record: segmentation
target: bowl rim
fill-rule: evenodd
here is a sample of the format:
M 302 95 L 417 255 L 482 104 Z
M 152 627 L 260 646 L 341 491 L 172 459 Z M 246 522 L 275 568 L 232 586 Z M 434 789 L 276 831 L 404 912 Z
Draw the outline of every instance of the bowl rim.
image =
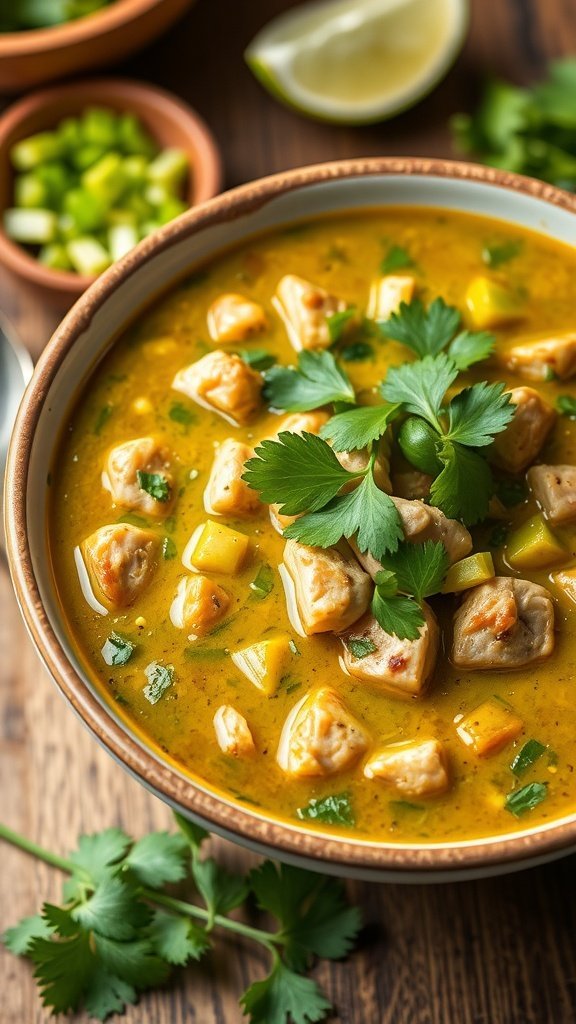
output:
M 144 101 L 149 109 L 159 116 L 162 109 L 170 108 L 189 141 L 187 155 L 196 159 L 196 166 L 202 166 L 201 188 L 192 165 L 186 198 L 190 205 L 197 205 L 211 198 L 219 192 L 223 177 L 222 159 L 214 135 L 200 114 L 182 99 L 166 90 L 148 82 L 122 77 L 91 77 L 81 80 L 40 88 L 12 103 L 0 116 L 0 149 L 5 149 L 10 136 L 17 131 L 20 125 L 38 113 L 56 108 L 62 98 L 71 97 L 78 102 L 78 113 L 93 101 L 94 105 L 111 105 L 115 107 L 125 103 L 127 114 Z M 33 285 L 54 289 L 73 297 L 83 293 L 96 278 L 65 270 L 57 270 L 44 266 L 23 246 L 11 240 L 6 234 L 0 217 L 0 261 L 6 264 L 10 270 Z M 149 134 L 156 138 L 154 130 L 149 128 Z M 5 207 L 0 207 L 0 215 L 4 212 Z
M 0 34 L 0 57 L 32 56 L 48 49 L 61 49 L 65 47 L 71 47 L 105 33 L 122 29 L 137 18 L 160 6 L 165 0 L 116 0 L 118 1 L 93 13 L 60 25 Z
M 431 872 L 437 878 L 463 872 L 519 868 L 533 861 L 560 855 L 576 844 L 576 814 L 520 833 L 449 844 L 390 844 L 312 832 L 259 813 L 209 791 L 160 760 L 114 717 L 108 707 L 100 702 L 75 670 L 56 637 L 42 603 L 28 542 L 26 496 L 31 451 L 42 405 L 62 361 L 93 316 L 120 283 L 155 254 L 201 229 L 250 213 L 277 195 L 331 180 L 379 175 L 414 175 L 473 181 L 520 193 L 576 213 L 576 197 L 540 181 L 490 167 L 438 158 L 386 157 L 329 162 L 283 172 L 238 187 L 184 213 L 103 273 L 68 313 L 45 348 L 19 410 L 8 455 L 5 492 L 7 547 L 11 574 L 19 606 L 38 653 L 64 696 L 100 743 L 135 776 L 164 801 L 240 843 L 274 850 L 280 857 L 304 860 L 310 865 L 329 865 L 331 871 L 401 875 Z

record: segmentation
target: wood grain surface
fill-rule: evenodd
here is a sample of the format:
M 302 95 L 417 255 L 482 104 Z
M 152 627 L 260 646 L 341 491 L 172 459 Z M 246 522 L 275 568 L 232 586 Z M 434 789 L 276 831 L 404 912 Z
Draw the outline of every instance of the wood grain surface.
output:
M 576 859 L 572 858 L 506 878 L 436 887 L 350 884 L 350 897 L 363 906 L 366 924 L 362 947 L 346 963 L 319 967 L 318 976 L 338 1010 L 333 1020 L 345 1024 L 572 1024 L 576 1019 Z M 446 122 L 450 113 L 471 106 L 484 73 L 494 71 L 524 82 L 542 73 L 548 58 L 576 51 L 576 0 L 474 0 L 471 29 L 465 50 L 445 82 L 416 109 L 387 124 L 361 129 L 330 127 L 303 120 L 278 105 L 263 92 L 242 63 L 242 49 L 258 28 L 287 5 L 287 0 L 201 0 L 178 26 L 140 56 L 114 70 L 162 84 L 194 104 L 212 126 L 223 151 L 228 187 L 281 168 L 352 155 L 391 154 L 451 155 Z M 169 812 L 130 778 L 99 748 L 61 700 L 36 657 L 19 617 L 6 572 L 0 561 L 0 819 L 59 852 L 67 853 L 79 833 L 118 824 L 136 835 L 170 824 Z M 264 960 L 251 947 L 222 940 L 205 964 L 179 973 L 170 989 L 147 997 L 123 1018 L 131 1024 L 235 1024 L 242 1021 L 236 998 L 245 986 L 264 971 Z M 0 852 L 0 925 L 8 924 L 60 895 L 59 874 L 4 846 Z M 28 965 L 0 952 L 0 1024 L 43 1024 L 49 1017 L 41 1008 Z M 33 353 L 38 353 L 54 328 L 57 316 L 6 275 L 0 278 L 0 308 L 10 316 Z M 217 840 L 217 854 L 228 864 L 247 866 L 253 858 L 231 845 Z

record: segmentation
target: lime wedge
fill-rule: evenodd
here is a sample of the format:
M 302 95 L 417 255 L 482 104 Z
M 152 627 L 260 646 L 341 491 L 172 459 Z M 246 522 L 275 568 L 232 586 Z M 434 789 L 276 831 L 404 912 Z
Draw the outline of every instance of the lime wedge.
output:
M 313 0 L 288 11 L 271 22 L 257 34 L 245 52 L 246 61 L 256 76 L 273 95 L 306 115 L 320 119 L 348 124 L 370 123 L 390 117 L 412 105 L 433 88 L 446 72 L 462 44 L 468 20 L 468 0 Z

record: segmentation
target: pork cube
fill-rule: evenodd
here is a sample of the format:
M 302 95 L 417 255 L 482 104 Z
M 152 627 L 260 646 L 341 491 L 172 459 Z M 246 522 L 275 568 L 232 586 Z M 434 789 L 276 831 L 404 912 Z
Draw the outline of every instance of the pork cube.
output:
M 408 470 L 404 472 L 398 472 L 393 475 L 392 483 L 393 493 L 398 497 L 410 500 L 423 499 L 428 497 L 433 479 L 430 475 L 417 470 Z
M 227 438 L 217 447 L 209 479 L 204 494 L 204 507 L 209 514 L 218 515 L 250 516 L 263 509 L 257 493 L 242 478 L 247 460 L 254 456 L 253 448 L 233 438 Z
M 426 798 L 439 796 L 446 792 L 449 786 L 448 760 L 443 745 L 435 738 L 390 744 L 369 758 L 364 768 L 365 777 L 382 781 L 391 786 L 404 797 Z
M 456 666 L 472 669 L 516 668 L 549 657 L 554 647 L 554 609 L 550 594 L 544 587 L 526 580 L 506 577 L 498 577 L 469 590 L 455 615 L 452 660 Z
M 364 472 L 370 460 L 370 452 L 368 448 L 356 449 L 344 452 L 334 452 L 342 467 L 350 472 Z M 392 487 L 389 474 L 389 465 L 384 444 L 379 444 L 376 458 L 374 464 L 374 478 L 378 487 L 387 493 L 392 492 Z M 345 493 L 357 487 L 361 481 L 353 481 L 343 487 L 341 493 Z
M 151 436 L 128 441 L 114 448 L 109 452 L 102 475 L 102 484 L 110 492 L 115 503 L 148 516 L 160 517 L 168 515 L 173 507 L 175 496 L 172 476 L 170 472 L 170 451 Z
M 369 740 L 364 728 L 353 716 L 335 691 L 326 686 L 310 692 L 299 701 L 288 715 L 281 734 L 277 754 L 277 761 L 281 769 L 289 775 L 295 777 L 327 776 L 344 771 L 352 766 L 367 749 Z
M 284 583 L 292 581 L 297 617 L 306 635 L 330 631 L 339 632 L 344 630 L 364 614 L 371 598 L 372 586 L 370 578 L 361 568 L 350 552 L 343 546 L 346 554 L 333 547 L 325 549 L 307 546 L 293 540 L 288 540 L 284 550 Z M 289 604 L 292 595 L 288 594 Z
M 384 631 L 372 614 L 368 613 L 340 636 L 343 646 L 340 665 L 353 677 L 394 696 L 406 698 L 419 697 L 425 692 L 434 670 L 439 646 L 439 631 L 436 619 L 431 609 L 424 602 L 423 607 L 425 622 L 420 629 L 420 636 L 414 640 L 401 639 Z M 367 648 L 373 648 L 367 653 L 363 653 Z
M 413 297 L 416 285 L 416 279 L 410 275 L 387 275 L 374 281 L 371 285 L 366 315 L 368 319 L 378 321 L 386 321 L 399 310 L 401 303 L 410 303 Z
M 223 753 L 238 758 L 251 757 L 255 752 L 255 746 L 251 731 L 246 720 L 243 715 L 230 705 L 222 705 L 217 710 L 213 718 L 213 722 L 218 744 Z
M 527 474 L 527 479 L 534 496 L 548 519 L 553 525 L 562 525 L 572 522 L 576 519 L 576 466 L 568 465 L 539 465 L 531 468 Z
M 221 344 L 235 343 L 244 341 L 266 331 L 268 325 L 264 310 L 259 304 L 239 294 L 233 293 L 227 293 L 218 297 L 210 306 L 207 316 L 207 323 L 210 336 L 216 343 Z
M 296 351 L 304 349 L 314 350 L 328 348 L 332 343 L 327 319 L 336 313 L 344 312 L 347 308 L 347 303 L 330 294 L 324 289 L 292 274 L 283 277 L 278 284 L 273 304 L 283 321 L 291 344 Z
M 107 603 L 113 608 L 121 608 L 131 605 L 147 587 L 156 569 L 159 544 L 158 538 L 149 531 L 127 524 L 118 523 L 105 526 L 97 530 L 84 541 L 82 547 L 82 556 L 90 577 Z
M 276 432 L 268 439 L 277 440 L 280 432 L 289 432 L 299 434 L 305 433 L 319 434 L 322 427 L 330 418 L 328 413 L 322 410 L 315 410 L 315 411 L 300 413 L 294 413 L 284 417 L 280 421 Z
M 226 591 L 209 578 L 200 574 L 180 578 L 175 596 L 170 607 L 170 619 L 175 627 L 186 631 L 190 640 L 208 634 L 225 616 L 231 601 Z
M 516 406 L 513 419 L 501 433 L 496 435 L 491 451 L 491 458 L 495 464 L 512 473 L 518 473 L 522 471 L 535 460 L 556 420 L 556 412 L 533 388 L 523 386 L 509 390 L 510 402 Z
M 573 376 L 576 371 L 576 333 L 566 333 L 549 338 L 530 340 L 516 344 L 503 357 L 504 365 L 511 371 L 528 380 L 535 381 L 544 381 L 556 378 L 564 380 Z
M 505 704 L 495 699 L 489 699 L 464 716 L 459 716 L 456 721 L 458 736 L 465 745 L 471 747 L 478 756 L 483 757 L 494 755 L 519 736 L 523 728 L 523 721 Z
M 263 382 L 261 375 L 251 368 L 236 354 L 215 350 L 177 373 L 172 383 L 172 388 L 184 394 L 203 407 L 219 413 L 229 422 L 235 425 L 243 425 L 248 423 L 255 417 L 261 406 L 261 397 Z

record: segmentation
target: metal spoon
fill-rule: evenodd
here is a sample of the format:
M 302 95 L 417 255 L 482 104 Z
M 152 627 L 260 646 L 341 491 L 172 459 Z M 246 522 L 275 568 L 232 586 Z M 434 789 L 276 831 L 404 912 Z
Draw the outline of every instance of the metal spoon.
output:
M 11 324 L 0 313 L 0 555 L 5 558 L 5 538 L 4 531 L 2 494 L 8 447 L 12 428 L 23 392 L 33 372 L 33 364 L 29 353 L 19 340 Z

